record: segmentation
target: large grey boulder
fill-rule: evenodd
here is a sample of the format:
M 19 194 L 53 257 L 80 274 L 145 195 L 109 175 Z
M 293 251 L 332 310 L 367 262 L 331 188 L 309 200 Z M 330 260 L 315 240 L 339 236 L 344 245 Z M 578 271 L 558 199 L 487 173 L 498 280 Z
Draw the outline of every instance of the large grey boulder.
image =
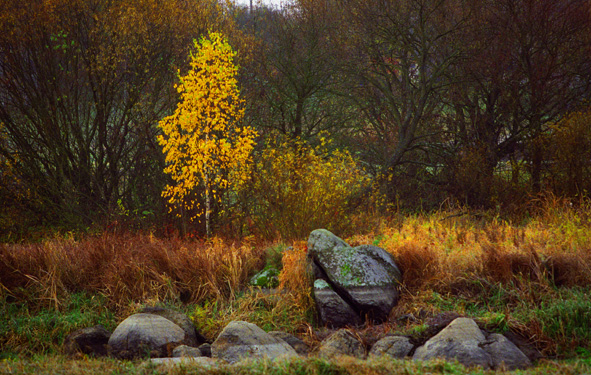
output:
M 325 279 L 332 289 L 355 313 L 362 321 L 367 317 L 378 323 L 386 320 L 393 306 L 397 303 L 399 296 L 397 287 L 401 279 L 401 273 L 392 255 L 378 247 L 370 245 L 351 247 L 344 241 L 325 229 L 318 229 L 311 233 L 308 240 L 308 254 L 316 278 Z M 324 293 L 320 288 L 315 288 L 315 295 L 321 318 L 323 323 L 336 327 L 343 326 L 339 320 L 336 321 L 326 313 L 322 313 L 323 305 L 336 304 L 340 303 L 330 302 L 335 300 L 331 293 Z M 329 302 L 324 299 L 326 294 Z M 354 322 L 349 321 L 349 326 Z
M 492 368 L 492 356 L 479 346 L 486 341 L 486 338 L 475 322 L 471 319 L 465 318 L 457 318 L 441 331 L 416 350 L 413 359 L 418 360 L 428 360 L 436 358 L 455 359 L 467 367 L 474 366 L 480 366 L 486 369 Z
M 185 336 L 185 332 L 176 324 L 167 319 L 157 315 L 141 313 L 132 315 L 119 324 L 110 337 L 108 343 L 111 349 L 111 353 L 117 357 L 127 359 L 139 357 L 165 357 L 169 356 L 174 348 L 179 345 L 184 343 Z
M 379 356 L 386 355 L 393 358 L 403 358 L 409 355 L 414 346 L 413 345 L 408 337 L 400 336 L 386 336 L 375 343 L 372 347 L 370 351 L 369 356 Z
M 321 358 L 332 359 L 341 356 L 349 356 L 362 359 L 365 359 L 365 349 L 362 343 L 348 330 L 344 329 L 340 329 L 321 342 L 318 354 Z
M 435 358 L 455 359 L 467 367 L 478 366 L 488 369 L 502 368 L 511 370 L 525 368 L 531 366 L 529 359 L 511 342 L 502 335 L 492 334 L 487 338 L 472 319 L 466 318 L 457 318 L 435 336 L 430 339 L 422 346 L 416 349 L 413 359 L 418 360 L 427 360 Z
M 298 357 L 296 351 L 287 343 L 281 339 L 273 337 L 254 324 L 242 321 L 233 321 L 226 326 L 215 341 L 211 346 L 212 357 L 222 359 L 230 363 L 236 363 L 245 358 L 252 359 L 267 358 L 272 359 L 281 358 Z
M 101 325 L 97 325 L 97 326 L 81 329 L 71 333 L 64 340 L 64 352 L 69 355 L 84 354 L 94 356 L 108 356 L 108 343 L 111 333 Z
M 146 307 L 138 312 L 157 315 L 169 320 L 179 326 L 185 333 L 184 344 L 196 347 L 205 342 L 205 338 L 199 333 L 191 320 L 184 314 L 178 311 L 160 307 Z

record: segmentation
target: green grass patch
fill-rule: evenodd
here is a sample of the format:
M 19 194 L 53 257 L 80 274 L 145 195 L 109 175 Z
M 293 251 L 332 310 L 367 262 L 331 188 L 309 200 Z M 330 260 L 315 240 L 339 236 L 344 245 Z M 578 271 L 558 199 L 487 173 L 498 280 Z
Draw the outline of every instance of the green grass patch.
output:
M 294 333 L 306 327 L 307 321 L 312 325 L 314 321 L 313 312 L 294 309 L 291 301 L 293 297 L 289 293 L 278 291 L 272 293 L 256 288 L 250 288 L 245 291 L 237 294 L 234 298 L 213 300 L 195 306 L 189 314 L 198 330 L 207 338 L 213 340 L 227 324 L 234 320 L 241 320 L 251 322 L 266 331 L 280 330 L 285 332 Z
M 247 361 L 234 365 L 221 365 L 215 368 L 207 368 L 189 365 L 165 366 L 155 366 L 139 361 L 120 361 L 109 359 L 90 359 L 74 360 L 54 355 L 44 355 L 30 359 L 8 360 L 0 361 L 0 373 L 13 374 L 59 374 L 64 373 L 78 375 L 99 374 L 166 374 L 179 375 L 183 374 L 242 375 L 381 375 L 389 374 L 398 375 L 440 374 L 451 375 L 495 375 L 499 372 L 474 368 L 466 368 L 459 363 L 439 360 L 423 362 L 416 361 L 396 360 L 382 357 L 364 361 L 345 357 L 333 361 L 317 358 L 300 358 L 287 361 Z M 552 362 L 548 361 L 530 369 L 511 372 L 516 375 L 545 375 L 556 374 L 579 375 L 588 374 L 591 370 L 591 365 L 582 361 L 564 361 Z
M 549 338 L 556 343 L 556 353 L 562 356 L 582 356 L 588 359 L 591 351 L 591 302 L 589 298 L 591 288 L 573 288 L 560 290 L 554 295 L 548 295 L 534 308 L 523 306 L 523 319 L 526 320 L 539 322 L 543 333 Z
M 12 358 L 17 355 L 54 354 L 59 352 L 66 336 L 76 330 L 102 324 L 107 330 L 113 330 L 116 325 L 115 316 L 105 308 L 105 299 L 99 295 L 90 296 L 83 293 L 78 293 L 67 296 L 61 302 L 61 306 L 58 311 L 54 308 L 44 308 L 39 310 L 29 307 L 30 303 L 24 302 L 8 302 L 6 297 L 0 301 L 0 313 L 3 317 L 0 321 L 0 359 Z

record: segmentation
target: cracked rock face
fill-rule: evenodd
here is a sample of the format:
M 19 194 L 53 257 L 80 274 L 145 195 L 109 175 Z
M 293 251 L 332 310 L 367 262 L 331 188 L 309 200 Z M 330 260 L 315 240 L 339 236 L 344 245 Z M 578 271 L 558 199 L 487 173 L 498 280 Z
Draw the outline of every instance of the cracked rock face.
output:
M 321 279 L 317 279 L 314 284 L 313 296 L 315 300 L 320 321 L 329 326 L 335 328 L 335 327 L 356 326 L 360 325 L 364 322 L 357 312 L 334 291 L 326 281 Z
M 308 254 L 316 280 L 314 284 L 314 295 L 321 321 L 328 326 L 335 327 L 353 326 L 362 324 L 366 317 L 378 323 L 386 320 L 393 306 L 397 303 L 399 296 L 397 287 L 401 279 L 401 273 L 394 260 L 393 256 L 379 247 L 368 245 L 353 247 L 327 230 L 319 229 L 311 233 L 308 242 Z

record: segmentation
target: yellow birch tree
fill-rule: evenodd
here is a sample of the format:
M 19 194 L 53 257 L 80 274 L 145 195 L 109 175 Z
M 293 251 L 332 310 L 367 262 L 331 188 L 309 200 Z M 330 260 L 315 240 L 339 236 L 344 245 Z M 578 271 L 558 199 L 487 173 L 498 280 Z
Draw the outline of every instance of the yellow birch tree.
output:
M 163 171 L 172 177 L 174 184 L 166 186 L 163 194 L 173 206 L 179 207 L 185 212 L 191 211 L 196 213 L 188 217 L 192 220 L 205 215 L 206 235 L 211 236 L 211 214 L 213 201 L 221 201 L 221 194 L 229 189 L 235 188 L 247 180 L 256 131 L 249 127 L 239 127 L 238 123 L 244 114 L 236 77 L 238 68 L 234 63 L 235 53 L 225 38 L 219 33 L 210 32 L 208 37 L 195 42 L 195 52 L 191 53 L 191 68 L 186 76 L 181 76 L 177 89 L 181 95 L 181 99 L 174 113 L 160 121 L 159 125 L 164 134 L 157 139 L 162 146 L 167 165 Z M 200 207 L 199 203 L 188 196 L 198 188 L 202 187 L 204 207 Z

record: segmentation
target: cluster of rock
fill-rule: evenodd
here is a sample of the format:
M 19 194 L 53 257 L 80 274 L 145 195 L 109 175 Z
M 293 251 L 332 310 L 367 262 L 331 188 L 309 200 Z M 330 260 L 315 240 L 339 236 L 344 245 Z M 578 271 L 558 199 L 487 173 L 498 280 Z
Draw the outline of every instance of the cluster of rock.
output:
M 401 273 L 392 255 L 378 247 L 370 245 L 351 247 L 344 241 L 327 230 L 319 229 L 312 232 L 309 237 L 308 244 L 308 257 L 311 270 L 314 279 L 313 294 L 315 300 L 320 322 L 324 325 L 335 328 L 361 325 L 368 319 L 375 323 L 380 323 L 386 320 L 399 298 L 398 286 L 401 280 Z
M 122 359 L 128 359 L 140 357 L 164 357 L 173 355 L 175 349 L 182 346 L 195 348 L 199 350 L 199 355 L 208 350 L 205 338 L 198 333 L 192 322 L 186 315 L 173 310 L 157 307 L 149 307 L 142 310 L 138 313 L 130 316 L 121 322 L 112 333 L 100 326 L 82 329 L 70 334 L 65 341 L 65 351 L 70 354 L 80 353 L 101 356 L 109 355 Z
M 532 364 L 529 358 L 512 342 L 502 335 L 494 333 L 486 335 L 471 318 L 457 318 L 437 334 L 421 345 L 415 346 L 409 337 L 390 335 L 378 340 L 371 348 L 368 353 L 368 357 L 385 355 L 394 358 L 411 358 L 415 360 L 428 360 L 439 358 L 455 360 L 468 367 L 478 366 L 487 369 L 505 369 L 510 370 L 527 368 Z M 326 358 L 333 358 L 343 355 L 347 355 L 359 358 L 366 358 L 366 353 L 360 340 L 347 330 L 341 329 L 328 338 L 324 340 L 319 350 L 319 355 Z
M 107 355 L 127 359 L 150 356 L 152 363 L 193 363 L 205 366 L 216 366 L 222 364 L 233 364 L 245 359 L 287 359 L 310 355 L 310 348 L 302 340 L 283 332 L 266 332 L 254 324 L 242 321 L 234 321 L 228 324 L 212 344 L 200 343 L 200 337 L 192 324 L 187 324 L 188 318 L 180 313 L 163 309 L 155 309 L 160 315 L 145 312 L 132 315 L 121 323 L 112 334 L 100 327 L 77 331 L 66 339 L 66 349 L 71 354 L 78 352 L 97 355 Z M 458 361 L 466 366 L 478 366 L 488 369 L 519 369 L 531 366 L 531 361 L 517 346 L 501 334 L 485 334 L 472 319 L 459 317 L 455 319 L 444 329 L 421 345 L 415 345 L 410 337 L 389 335 L 382 338 L 369 348 L 349 329 L 339 329 L 322 341 L 315 354 L 322 358 L 333 359 L 343 356 L 350 356 L 362 359 L 369 357 L 384 356 L 422 360 L 441 358 Z M 165 317 L 173 316 L 183 327 Z
M 119 324 L 112 334 L 101 326 L 83 329 L 70 334 L 65 341 L 65 350 L 67 354 L 74 355 L 81 353 L 97 356 L 110 356 L 121 359 L 150 358 L 155 362 L 168 362 L 185 361 L 189 358 L 202 364 L 223 363 L 233 364 L 243 359 L 284 358 L 307 356 L 309 349 L 303 341 L 289 334 L 277 331 L 268 333 L 252 323 L 241 321 L 234 321 L 228 324 L 212 344 L 205 343 L 186 315 L 168 309 L 150 308 L 129 317 Z

